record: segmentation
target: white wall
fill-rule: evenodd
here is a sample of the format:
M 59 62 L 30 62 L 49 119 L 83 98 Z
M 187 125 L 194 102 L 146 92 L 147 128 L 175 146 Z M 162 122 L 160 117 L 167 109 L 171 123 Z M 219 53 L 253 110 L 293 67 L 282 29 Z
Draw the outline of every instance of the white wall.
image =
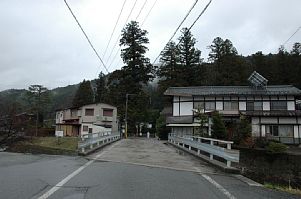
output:
M 173 106 L 173 116 L 179 116 L 179 103 L 175 103 L 174 101 Z
M 239 110 L 244 111 L 246 110 L 246 102 L 244 101 L 240 101 L 239 104 Z
M 294 138 L 299 138 L 299 130 L 298 125 L 294 125 Z
M 265 102 L 264 100 L 263 105 L 263 110 L 265 111 L 269 111 L 270 109 L 270 102 Z
M 221 101 L 216 101 L 216 110 L 223 110 L 223 102 Z
M 181 117 L 183 115 L 191 115 L 194 113 L 192 112 L 193 106 L 193 102 L 180 102 L 180 113 Z
M 288 100 L 287 105 L 288 110 L 295 110 L 295 102 L 293 101 L 289 101 Z

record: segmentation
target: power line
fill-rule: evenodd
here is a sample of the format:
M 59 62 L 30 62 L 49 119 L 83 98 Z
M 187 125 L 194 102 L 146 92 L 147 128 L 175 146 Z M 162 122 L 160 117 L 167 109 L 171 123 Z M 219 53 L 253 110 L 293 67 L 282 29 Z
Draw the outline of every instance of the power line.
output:
M 110 36 L 110 38 L 105 49 L 103 56 L 104 57 L 107 51 L 109 45 L 111 41 L 112 37 L 113 36 L 117 25 L 119 21 L 120 17 L 122 13 L 127 0 L 124 0 L 124 2 L 121 9 L 116 22 L 115 23 L 113 30 Z
M 135 0 L 135 1 L 128 16 L 124 25 L 122 29 L 124 29 L 128 21 L 128 20 L 132 13 L 136 5 L 137 1 L 138 0 Z M 108 58 L 107 57 L 107 62 L 108 62 L 117 44 L 120 38 L 121 34 L 119 34 L 119 36 L 116 41 L 112 49 Z
M 89 38 L 80 24 L 73 12 L 69 6 L 66 0 L 64 0 L 65 3 L 73 17 L 77 23 L 79 27 L 83 33 L 91 47 L 100 61 L 106 70 L 108 74 L 109 72 L 106 66 L 96 50 L 93 45 Z
M 142 28 L 143 24 L 146 20 L 150 14 L 156 4 L 158 0 L 155 0 L 147 14 L 142 22 L 142 23 L 140 27 Z M 108 69 L 109 69 L 114 62 L 116 57 L 118 54 L 119 50 L 121 50 L 121 48 L 120 46 L 117 52 L 116 52 L 111 63 L 109 64 Z M 117 65 L 117 67 L 120 63 L 120 60 Z M 139 15 L 135 18 L 137 19 Z M 145 3 L 143 4 L 146 4 L 146 0 Z M 140 12 L 142 10 L 141 8 Z
M 198 0 L 196 0 L 193 4 L 192 6 L 187 13 L 181 22 L 178 26 L 175 31 L 171 37 L 168 41 L 167 44 L 171 41 L 176 34 L 179 29 L 190 14 L 193 9 L 198 2 Z M 154 64 L 160 56 L 162 52 L 161 50 L 159 54 L 160 55 L 158 55 L 153 63 Z
M 136 22 L 137 20 L 145 6 L 148 0 L 145 0 L 138 14 L 135 19 Z
M 155 0 L 155 1 L 152 6 L 151 8 L 144 19 L 141 24 L 141 28 L 152 11 L 154 7 L 158 0 Z
M 287 40 L 283 43 L 283 47 L 296 33 L 301 29 L 301 25 L 298 29 L 297 27 L 297 29 Z

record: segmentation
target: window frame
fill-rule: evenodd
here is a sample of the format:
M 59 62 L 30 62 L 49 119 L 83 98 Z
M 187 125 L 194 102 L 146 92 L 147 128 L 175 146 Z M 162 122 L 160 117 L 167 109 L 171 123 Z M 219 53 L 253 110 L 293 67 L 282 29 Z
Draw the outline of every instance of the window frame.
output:
M 85 108 L 85 116 L 94 116 L 94 112 L 94 108 Z M 87 113 L 88 109 L 90 112 L 92 109 L 93 113 L 93 114 L 87 114 L 88 112 Z

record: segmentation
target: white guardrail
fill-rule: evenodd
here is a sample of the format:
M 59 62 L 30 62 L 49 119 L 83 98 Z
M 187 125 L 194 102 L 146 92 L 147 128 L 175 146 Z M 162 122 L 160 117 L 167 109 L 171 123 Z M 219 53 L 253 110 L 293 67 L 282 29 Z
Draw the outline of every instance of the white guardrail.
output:
M 97 147 L 101 146 L 101 145 L 116 141 L 116 140 L 120 139 L 120 135 L 118 134 L 113 134 L 110 132 L 101 132 L 97 133 L 92 133 L 83 135 L 80 137 L 80 141 L 78 143 L 78 148 L 80 152 L 85 153 L 86 148 L 87 149 L 90 150 Z
M 227 167 L 231 167 L 231 162 L 239 162 L 239 150 L 235 150 L 231 149 L 232 141 L 227 141 L 209 138 L 192 136 L 185 136 L 181 137 L 174 134 L 169 134 L 168 139 L 169 142 L 176 145 L 181 146 L 185 149 L 188 145 L 188 150 L 191 151 L 195 150 L 200 157 L 201 151 L 205 152 L 209 154 L 209 158 L 212 162 L 214 156 L 217 156 L 226 160 L 226 165 Z

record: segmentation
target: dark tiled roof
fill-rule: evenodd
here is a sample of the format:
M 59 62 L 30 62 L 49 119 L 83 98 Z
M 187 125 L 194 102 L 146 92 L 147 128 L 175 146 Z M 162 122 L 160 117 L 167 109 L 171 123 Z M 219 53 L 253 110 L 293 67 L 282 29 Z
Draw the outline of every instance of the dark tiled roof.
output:
M 295 116 L 301 116 L 301 112 L 300 110 L 292 111 L 294 110 L 290 111 L 282 111 L 278 110 L 280 111 L 249 111 L 241 112 L 242 114 L 250 116 L 286 116 L 290 117 Z
M 166 95 L 185 96 L 196 96 L 201 95 L 199 96 L 221 95 L 296 95 L 301 95 L 301 90 L 291 85 L 270 85 L 272 86 L 268 86 L 264 89 L 258 89 L 248 86 L 209 86 L 187 87 L 171 87 L 166 90 L 164 94 Z

